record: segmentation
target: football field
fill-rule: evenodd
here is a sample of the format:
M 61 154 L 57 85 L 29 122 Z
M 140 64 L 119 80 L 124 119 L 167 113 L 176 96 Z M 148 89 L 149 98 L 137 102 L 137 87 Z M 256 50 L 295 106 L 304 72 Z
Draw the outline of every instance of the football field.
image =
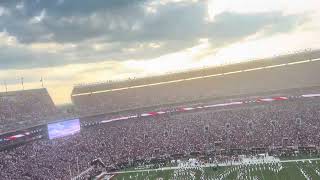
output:
M 224 166 L 210 166 L 206 165 L 194 167 L 184 167 L 166 168 L 150 170 L 125 171 L 117 173 L 113 176 L 112 180 L 124 180 L 128 179 L 145 180 L 190 180 L 194 179 L 197 180 L 238 180 L 293 180 L 311 180 L 320 179 L 320 159 L 305 159 L 301 160 L 286 160 L 278 162 L 265 163 L 253 164 L 242 165 Z

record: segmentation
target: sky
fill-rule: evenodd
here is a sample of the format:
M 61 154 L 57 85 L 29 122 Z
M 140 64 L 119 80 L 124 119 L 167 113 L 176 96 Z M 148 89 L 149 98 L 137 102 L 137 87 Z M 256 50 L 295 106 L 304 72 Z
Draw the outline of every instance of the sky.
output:
M 5 83 L 9 91 L 22 89 L 21 80 L 23 76 L 24 89 L 41 88 L 41 77 L 56 105 L 70 103 L 70 94 L 73 86 L 77 84 L 126 79 L 136 77 L 149 76 L 211 66 L 233 63 L 282 54 L 291 53 L 305 49 L 320 49 L 320 21 L 319 0 L 191 0 L 44 0 L 2 0 L 0 4 L 0 91 L 5 91 Z

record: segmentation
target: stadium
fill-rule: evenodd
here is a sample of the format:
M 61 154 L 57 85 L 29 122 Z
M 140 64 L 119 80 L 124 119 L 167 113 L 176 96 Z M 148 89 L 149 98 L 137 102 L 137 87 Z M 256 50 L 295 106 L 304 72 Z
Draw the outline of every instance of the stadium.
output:
M 0 179 L 110 179 L 114 180 L 131 179 L 203 179 L 214 180 L 229 179 L 260 180 L 275 179 L 281 180 L 320 179 L 320 50 L 312 50 L 234 64 L 150 77 L 101 83 L 74 85 L 71 95 L 73 109 L 67 112 L 56 107 L 45 88 L 0 93 Z

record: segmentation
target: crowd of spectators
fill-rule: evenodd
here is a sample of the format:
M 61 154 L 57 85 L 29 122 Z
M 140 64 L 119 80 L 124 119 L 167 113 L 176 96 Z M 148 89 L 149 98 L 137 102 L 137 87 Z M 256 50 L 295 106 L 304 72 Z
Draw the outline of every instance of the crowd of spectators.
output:
M 45 123 L 47 119 L 48 120 L 56 115 L 57 111 L 55 106 L 53 102 L 46 89 L 36 89 L 32 90 L 26 90 L 10 92 L 4 92 L 0 93 L 0 134 L 10 131 L 18 129 Z
M 148 160 L 159 157 L 173 157 L 178 154 L 190 155 L 195 152 L 202 153 L 212 151 L 218 152 L 223 150 L 240 149 L 249 150 L 255 148 L 264 148 L 268 150 L 278 147 L 284 148 L 293 147 L 320 147 L 320 100 L 317 96 L 313 98 L 304 98 L 251 105 L 247 104 L 233 107 L 200 110 L 189 112 L 168 114 L 151 117 L 140 117 L 132 119 L 111 122 L 82 128 L 80 133 L 66 137 L 52 140 L 44 139 L 32 142 L 13 149 L 0 152 L 0 177 L 7 179 L 67 179 L 90 167 L 89 163 L 94 159 L 100 158 L 108 167 L 112 167 L 135 160 Z

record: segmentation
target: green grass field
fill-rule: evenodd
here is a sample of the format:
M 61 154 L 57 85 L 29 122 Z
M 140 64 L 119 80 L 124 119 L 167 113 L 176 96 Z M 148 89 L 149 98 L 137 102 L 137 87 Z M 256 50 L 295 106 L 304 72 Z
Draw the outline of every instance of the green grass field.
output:
M 320 160 L 312 160 L 314 161 L 304 160 L 306 161 L 294 162 L 282 162 L 270 164 L 248 165 L 243 165 L 223 167 L 200 167 L 187 169 L 185 168 L 181 168 L 173 170 L 154 170 L 135 172 L 129 172 L 115 175 L 111 180 L 125 180 L 129 179 L 138 180 L 190 180 L 194 179 L 197 180 L 220 180 L 224 179 L 229 180 L 293 180 L 305 180 L 309 178 L 311 180 L 316 180 L 320 179 Z

